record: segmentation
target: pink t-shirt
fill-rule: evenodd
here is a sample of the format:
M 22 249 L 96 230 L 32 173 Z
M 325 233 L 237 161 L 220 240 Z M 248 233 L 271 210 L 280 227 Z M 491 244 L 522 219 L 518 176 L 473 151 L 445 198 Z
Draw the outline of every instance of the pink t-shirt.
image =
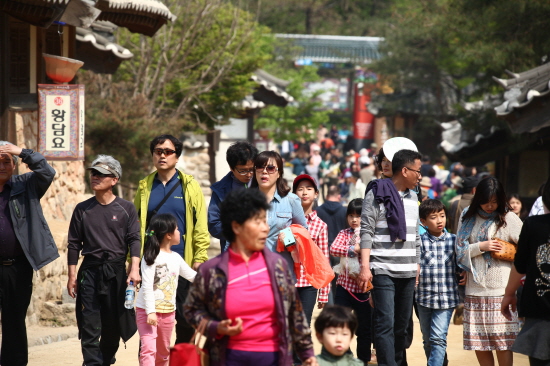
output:
M 240 255 L 229 249 L 228 285 L 226 295 L 225 308 L 227 317 L 233 320 L 239 316 L 243 321 L 243 330 L 241 334 L 229 337 L 228 349 L 263 352 L 274 352 L 278 350 L 278 341 L 279 327 L 276 315 L 274 296 L 265 260 L 262 252 L 255 252 L 247 264 Z

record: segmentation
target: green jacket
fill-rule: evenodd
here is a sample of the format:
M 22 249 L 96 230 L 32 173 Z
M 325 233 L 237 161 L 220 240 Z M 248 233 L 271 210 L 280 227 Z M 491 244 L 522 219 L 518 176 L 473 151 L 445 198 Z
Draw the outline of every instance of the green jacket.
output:
M 199 184 L 193 177 L 178 170 L 179 175 L 185 197 L 186 215 L 185 213 L 186 226 L 184 233 L 184 240 L 185 244 L 184 253 L 184 260 L 190 267 L 195 263 L 202 263 L 208 260 L 207 252 L 210 242 L 210 237 L 207 225 L 207 214 L 204 197 Z M 134 202 L 140 221 L 140 229 L 142 245 L 141 248 L 141 255 L 143 255 L 143 249 L 146 226 L 145 228 L 150 193 L 152 189 L 152 185 L 157 172 L 155 171 L 139 182 L 137 191 Z
M 348 352 L 343 355 L 339 357 L 331 354 L 323 347 L 321 354 L 317 355 L 316 358 L 319 366 L 364 366 L 364 362 L 358 359 L 354 358 L 352 353 L 348 351 Z

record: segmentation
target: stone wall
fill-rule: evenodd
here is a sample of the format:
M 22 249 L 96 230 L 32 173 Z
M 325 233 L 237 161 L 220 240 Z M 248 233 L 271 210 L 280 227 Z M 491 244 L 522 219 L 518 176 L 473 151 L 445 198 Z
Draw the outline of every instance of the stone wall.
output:
M 50 187 L 42 198 L 41 203 L 44 214 L 59 250 L 60 258 L 40 269 L 33 278 L 33 295 L 27 313 L 27 325 L 32 325 L 40 323 L 63 325 L 74 323 L 74 305 L 61 305 L 62 295 L 67 283 L 67 235 L 70 218 L 76 204 L 91 196 L 85 194 L 84 176 L 85 172 L 83 161 L 49 161 L 50 165 L 56 170 L 56 174 Z M 23 148 L 38 150 L 38 111 L 21 111 L 13 113 L 13 128 L 15 140 L 11 142 Z M 18 174 L 23 174 L 31 171 L 19 159 Z M 62 316 L 51 306 L 60 308 L 66 314 Z
M 60 257 L 37 272 L 33 279 L 33 295 L 27 313 L 27 325 L 44 324 L 61 326 L 75 324 L 74 311 L 74 304 L 67 302 L 66 286 L 68 277 L 67 256 L 67 236 L 70 218 L 76 204 L 90 197 L 90 193 L 86 194 L 84 161 L 49 161 L 50 165 L 57 171 L 52 184 L 41 200 L 43 211 L 59 251 Z M 192 148 L 185 147 L 177 167 L 186 173 L 193 175 L 200 185 L 205 196 L 207 208 L 211 196 L 209 176 L 210 160 L 206 143 Z M 38 111 L 14 111 L 12 121 L 15 140 L 11 142 L 21 147 L 38 150 Z M 209 257 L 219 253 L 219 242 L 213 238 Z M 19 162 L 18 174 L 23 174 L 29 171 L 25 164 Z

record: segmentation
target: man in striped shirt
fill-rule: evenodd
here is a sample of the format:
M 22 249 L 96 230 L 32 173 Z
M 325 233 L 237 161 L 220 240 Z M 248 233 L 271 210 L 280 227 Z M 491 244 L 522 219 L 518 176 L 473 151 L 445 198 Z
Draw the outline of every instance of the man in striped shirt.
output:
M 378 366 L 400 366 L 404 356 L 406 330 L 412 311 L 414 291 L 419 272 L 420 240 L 418 233 L 418 199 L 414 190 L 421 178 L 421 156 L 418 152 L 410 150 L 399 150 L 392 159 L 393 177 L 370 182 L 363 204 L 361 219 L 361 256 L 363 260 L 358 282 L 361 287 L 365 287 L 371 278 L 374 288 L 372 294 L 374 303 L 375 331 L 375 341 L 377 352 Z

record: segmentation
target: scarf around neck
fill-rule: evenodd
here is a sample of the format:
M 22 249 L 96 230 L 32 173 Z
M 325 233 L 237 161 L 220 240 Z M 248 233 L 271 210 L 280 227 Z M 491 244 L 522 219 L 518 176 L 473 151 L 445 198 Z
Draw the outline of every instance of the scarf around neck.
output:
M 464 220 L 457 236 L 457 258 L 459 267 L 467 271 L 472 273 L 474 282 L 480 284 L 480 274 L 476 271 L 474 267 L 469 264 L 472 262 L 462 259 L 469 255 L 470 236 L 472 235 L 473 228 L 474 228 L 477 214 L 485 220 L 474 237 L 474 241 L 475 243 L 489 240 L 489 229 L 492 224 L 496 222 L 496 218 L 498 214 L 496 211 L 490 214 L 487 213 L 481 209 L 478 209 L 476 215 Z M 490 267 L 492 262 L 490 252 L 486 252 L 482 254 L 482 256 L 486 263 L 485 274 L 487 269 Z M 467 206 L 461 216 L 461 219 L 469 209 Z

